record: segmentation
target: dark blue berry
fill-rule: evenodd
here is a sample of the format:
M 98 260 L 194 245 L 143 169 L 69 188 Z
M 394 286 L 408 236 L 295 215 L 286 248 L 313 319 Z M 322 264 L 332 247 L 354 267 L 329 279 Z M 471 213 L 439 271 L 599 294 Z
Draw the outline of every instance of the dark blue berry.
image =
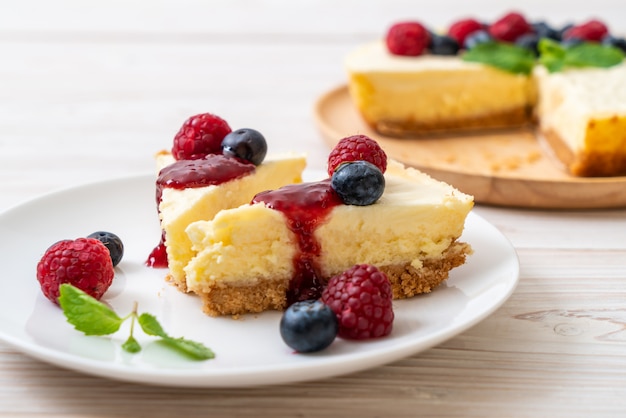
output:
M 540 38 L 536 34 L 530 33 L 529 34 L 525 34 L 519 37 L 515 42 L 516 45 L 525 49 L 532 51 L 536 56 L 539 54 L 538 49 L 538 45 Z
M 243 128 L 231 132 L 225 136 L 222 142 L 222 149 L 225 156 L 236 157 L 251 162 L 255 165 L 261 164 L 265 157 L 267 152 L 267 144 L 263 135 L 259 132 L 253 129 Z
M 366 161 L 357 161 L 343 164 L 338 167 L 333 174 L 331 180 L 331 186 L 337 193 L 345 204 L 349 205 L 366 206 L 374 203 L 383 195 L 385 184 L 385 179 L 380 169 L 374 165 Z
M 562 36 L 562 31 L 555 29 L 545 22 L 540 21 L 531 24 L 534 32 L 539 39 L 544 38 L 548 38 L 556 41 L 560 41 Z
M 584 40 L 580 38 L 572 37 L 561 41 L 561 46 L 565 48 L 570 48 L 581 44 L 585 41 Z
M 318 300 L 308 300 L 294 303 L 285 311 L 281 319 L 279 329 L 282 338 L 287 345 L 296 351 L 302 353 L 307 353 L 319 351 L 325 349 L 333 342 L 337 335 L 339 326 L 337 318 L 335 314 L 329 306 Z
M 558 31 L 559 35 L 559 39 L 563 40 L 565 33 L 575 25 L 573 23 L 569 23 L 565 25 L 559 30 Z
M 430 52 L 434 55 L 456 55 L 459 50 L 459 45 L 457 41 L 453 38 L 449 36 L 445 35 L 431 34 L 431 42 L 429 46 Z
M 618 48 L 624 52 L 625 54 L 626 52 L 626 38 L 618 38 L 612 35 L 607 35 L 601 40 L 602 45 L 611 46 Z
M 110 232 L 102 231 L 97 231 L 87 236 L 87 238 L 94 238 L 102 242 L 109 251 L 113 266 L 117 266 L 123 257 L 124 251 L 124 247 L 122 242 L 120 238 L 115 234 Z
M 485 30 L 479 30 L 473 32 L 467 36 L 464 42 L 464 48 L 469 50 L 477 45 L 493 41 L 493 37 Z

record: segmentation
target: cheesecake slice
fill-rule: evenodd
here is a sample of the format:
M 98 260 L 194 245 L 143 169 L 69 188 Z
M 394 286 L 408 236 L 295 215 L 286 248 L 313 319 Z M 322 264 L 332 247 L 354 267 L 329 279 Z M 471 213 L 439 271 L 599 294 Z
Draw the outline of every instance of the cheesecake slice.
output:
M 566 69 L 556 73 L 550 73 L 543 67 L 537 67 L 534 73 L 540 94 L 537 109 L 540 130 L 555 155 L 565 166 L 570 173 L 576 176 L 613 176 L 626 174 L 626 65 L 623 63 L 609 68 Z
M 532 116 L 532 108 L 536 100 L 534 85 L 531 75 L 512 73 L 479 63 L 463 61 L 459 56 L 423 55 L 415 57 L 394 55 L 389 52 L 383 40 L 363 45 L 351 52 L 345 59 L 349 91 L 355 105 L 366 123 L 380 134 L 397 137 L 410 137 L 435 133 L 517 127 L 530 124 Z
M 204 311 L 210 315 L 241 314 L 283 308 L 296 301 L 317 298 L 329 278 L 359 263 L 373 264 L 383 270 L 391 280 L 394 297 L 400 299 L 431 291 L 446 279 L 451 269 L 463 264 L 471 249 L 469 245 L 459 241 L 466 218 L 473 205 L 473 198 L 416 170 L 390 160 L 385 173 L 385 191 L 377 202 L 368 206 L 344 205 L 331 188 L 329 180 L 291 185 L 258 194 L 251 203 L 219 212 L 212 220 L 193 222 L 186 229 L 194 255 L 184 269 L 188 289 L 202 297 Z
M 169 152 L 163 152 L 157 155 L 157 166 L 159 170 L 157 181 L 157 198 L 165 251 L 167 256 L 168 280 L 182 291 L 188 291 L 184 268 L 195 254 L 185 230 L 188 225 L 196 221 L 212 219 L 219 211 L 239 206 L 250 201 L 259 192 L 302 181 L 302 173 L 306 164 L 305 156 L 297 154 L 289 154 L 269 156 L 258 166 L 221 155 L 210 155 L 201 160 L 181 160 L 176 162 Z

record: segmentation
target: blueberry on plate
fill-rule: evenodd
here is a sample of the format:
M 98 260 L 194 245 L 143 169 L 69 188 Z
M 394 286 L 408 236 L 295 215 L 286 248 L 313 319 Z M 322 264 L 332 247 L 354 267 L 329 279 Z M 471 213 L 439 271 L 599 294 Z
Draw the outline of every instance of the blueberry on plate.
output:
M 114 267 L 120 262 L 123 257 L 124 251 L 124 247 L 121 239 L 115 234 L 110 232 L 104 231 L 97 231 L 87 236 L 87 238 L 94 238 L 102 242 L 109 251 L 111 257 L 112 263 Z
M 336 315 L 329 306 L 318 300 L 308 300 L 297 302 L 291 305 L 284 313 L 281 319 L 279 327 L 281 336 L 284 342 L 291 348 L 300 353 L 309 353 L 319 351 L 325 349 L 333 342 L 337 335 L 339 326 Z
M 222 146 L 223 154 L 227 156 L 234 157 L 249 161 L 255 165 L 261 164 L 265 157 L 267 152 L 267 144 L 263 135 L 259 132 L 253 129 L 243 128 L 231 132 L 225 136 L 222 142 Z
M 331 186 L 346 205 L 368 206 L 374 203 L 383 195 L 385 184 L 385 179 L 380 169 L 367 161 L 361 160 L 340 165 L 333 174 L 331 180 Z

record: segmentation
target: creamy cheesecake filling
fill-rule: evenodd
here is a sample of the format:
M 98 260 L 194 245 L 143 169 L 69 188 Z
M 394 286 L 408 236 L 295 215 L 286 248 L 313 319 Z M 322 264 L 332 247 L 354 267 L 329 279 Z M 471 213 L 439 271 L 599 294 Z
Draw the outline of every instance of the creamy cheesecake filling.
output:
M 280 187 L 287 184 L 302 182 L 301 176 L 306 164 L 305 157 L 301 155 L 289 154 L 270 156 L 249 175 L 216 185 L 194 188 L 164 188 L 159 206 L 161 226 L 165 234 L 165 242 L 169 271 L 168 279 L 174 284 L 183 290 L 187 290 L 186 278 L 184 268 L 195 254 L 192 249 L 191 242 L 185 231 L 188 225 L 196 221 L 212 219 L 221 210 L 239 206 L 250 201 L 254 195 L 261 191 Z
M 349 89 L 356 106 L 366 121 L 376 129 L 384 133 L 401 135 L 403 129 L 413 134 L 447 129 L 478 128 L 526 124 L 530 119 L 530 108 L 534 104 L 536 95 L 531 77 L 525 75 L 509 73 L 495 68 L 476 63 L 464 62 L 459 57 L 426 55 L 415 57 L 396 56 L 389 53 L 382 41 L 359 47 L 346 58 L 345 65 L 349 75 Z
M 573 174 L 588 176 L 626 174 L 626 64 L 621 64 L 610 68 L 569 69 L 558 73 L 548 73 L 544 67 L 536 68 L 534 74 L 540 93 L 537 112 L 541 130 L 546 136 L 555 153 Z
M 358 207 L 340 204 L 333 207 L 314 231 L 315 241 L 321 247 L 318 256 L 309 260 L 320 270 L 316 272 L 324 281 L 358 263 L 367 263 L 377 265 L 393 276 L 397 297 L 409 297 L 417 293 L 429 291 L 447 277 L 449 270 L 463 263 L 471 249 L 465 244 L 457 242 L 463 230 L 465 218 L 473 206 L 473 198 L 414 169 L 406 168 L 394 161 L 389 161 L 386 175 L 386 188 L 382 198 L 374 205 Z M 286 296 L 296 275 L 302 240 L 290 227 L 288 217 L 281 211 L 268 208 L 264 203 L 253 203 L 218 213 L 213 220 L 194 222 L 186 230 L 196 255 L 185 268 L 188 288 L 203 297 L 205 311 L 211 315 L 230 314 L 284 308 L 288 301 Z M 276 285 L 277 290 L 254 306 L 238 307 L 230 301 L 226 307 L 219 302 L 229 290 L 236 294 L 259 294 L 255 289 L 269 281 Z M 306 256 L 316 255 L 316 250 L 311 250 Z

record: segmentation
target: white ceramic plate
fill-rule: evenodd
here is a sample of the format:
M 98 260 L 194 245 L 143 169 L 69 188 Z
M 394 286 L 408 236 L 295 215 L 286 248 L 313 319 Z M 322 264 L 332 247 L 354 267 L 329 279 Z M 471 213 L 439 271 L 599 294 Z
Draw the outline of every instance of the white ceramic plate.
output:
M 326 350 L 310 355 L 296 354 L 283 343 L 278 328 L 280 313 L 274 312 L 245 316 L 238 320 L 208 317 L 201 312 L 199 300 L 195 296 L 183 294 L 164 282 L 165 270 L 145 268 L 144 261 L 160 237 L 156 210 L 153 175 L 146 175 L 91 184 L 52 193 L 20 205 L 0 215 L 0 250 L 3 272 L 0 282 L 0 338 L 28 355 L 59 366 L 94 375 L 121 380 L 157 385 L 201 387 L 241 387 L 311 380 L 349 373 L 389 363 L 434 346 L 462 332 L 491 314 L 512 294 L 518 280 L 519 266 L 515 251 L 505 237 L 493 226 L 472 212 L 468 218 L 463 240 L 471 244 L 475 252 L 464 266 L 455 269 L 446 283 L 430 294 L 394 303 L 396 317 L 392 334 L 384 339 L 356 342 L 338 339 Z M 139 303 L 139 312 L 149 312 L 157 316 L 166 331 L 174 337 L 184 337 L 203 342 L 217 354 L 215 359 L 201 362 L 193 361 L 165 348 L 138 330 L 135 335 L 144 348 L 139 354 L 130 355 L 119 348 L 127 335 L 125 326 L 111 337 L 84 336 L 67 323 L 60 309 L 42 296 L 35 275 L 35 265 L 49 245 L 61 239 L 84 236 L 97 230 L 106 230 L 117 233 L 125 243 L 125 257 L 116 270 L 116 280 L 103 299 L 121 315 L 131 312 L 134 300 Z

